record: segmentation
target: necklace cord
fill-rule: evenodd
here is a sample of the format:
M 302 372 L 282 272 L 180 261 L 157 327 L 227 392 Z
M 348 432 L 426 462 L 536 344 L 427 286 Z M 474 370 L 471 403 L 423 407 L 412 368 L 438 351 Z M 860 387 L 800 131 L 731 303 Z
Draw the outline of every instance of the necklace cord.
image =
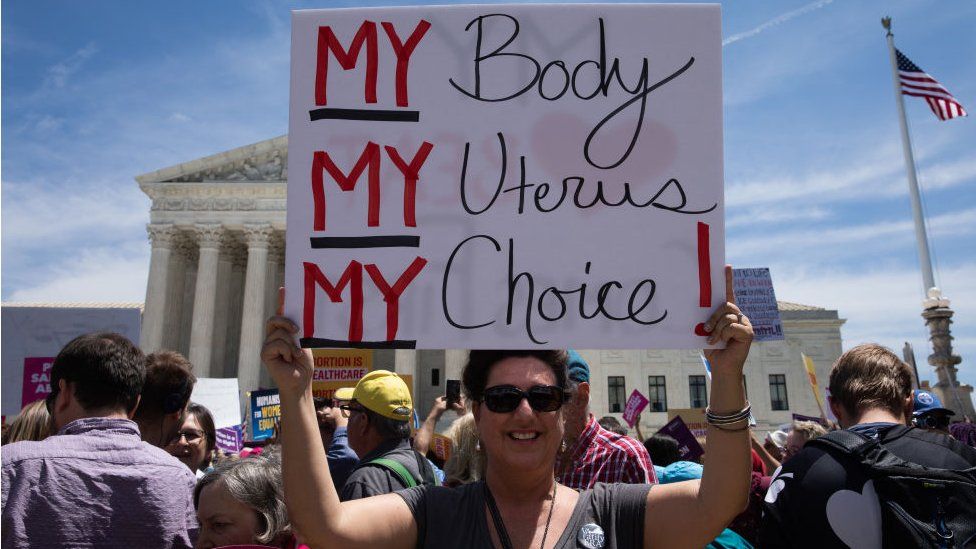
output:
M 483 482 L 485 500 L 492 518 L 495 529 L 503 549 L 513 549 L 513 545 L 502 518 L 496 502 L 488 486 L 487 482 Z M 552 500 L 545 525 L 542 541 L 539 549 L 544 549 L 556 501 L 556 492 L 559 484 L 554 481 L 553 485 Z

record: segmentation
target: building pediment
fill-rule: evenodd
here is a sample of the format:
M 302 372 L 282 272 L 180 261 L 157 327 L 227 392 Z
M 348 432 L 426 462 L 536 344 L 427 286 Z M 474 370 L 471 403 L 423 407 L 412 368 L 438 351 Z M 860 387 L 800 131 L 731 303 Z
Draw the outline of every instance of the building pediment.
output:
M 145 192 L 148 185 L 159 183 L 243 182 L 283 182 L 287 180 L 287 135 L 274 138 L 205 157 L 182 163 L 137 176 L 136 179 Z

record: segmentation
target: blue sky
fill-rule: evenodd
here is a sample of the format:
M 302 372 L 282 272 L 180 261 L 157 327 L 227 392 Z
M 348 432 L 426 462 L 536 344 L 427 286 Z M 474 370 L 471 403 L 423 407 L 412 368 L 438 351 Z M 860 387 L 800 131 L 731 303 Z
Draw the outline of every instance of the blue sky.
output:
M 150 253 L 145 234 L 149 203 L 133 176 L 287 133 L 289 8 L 389 4 L 401 2 L 333 3 L 211 2 L 2 2 L 2 297 L 3 301 L 143 301 Z M 737 1 L 723 6 L 727 259 L 739 267 L 770 266 L 779 299 L 837 309 L 847 323 L 842 330 L 845 348 L 869 340 L 898 348 L 910 340 L 922 365 L 928 352 L 926 331 L 919 315 L 922 293 L 887 50 L 879 18 L 891 15 L 898 47 L 917 64 L 941 81 L 970 111 L 976 113 L 976 37 L 971 31 L 976 3 L 920 1 Z M 920 99 L 906 102 L 927 213 L 938 282 L 955 308 L 955 350 L 963 356 L 960 379 L 976 386 L 976 116 L 940 123 Z

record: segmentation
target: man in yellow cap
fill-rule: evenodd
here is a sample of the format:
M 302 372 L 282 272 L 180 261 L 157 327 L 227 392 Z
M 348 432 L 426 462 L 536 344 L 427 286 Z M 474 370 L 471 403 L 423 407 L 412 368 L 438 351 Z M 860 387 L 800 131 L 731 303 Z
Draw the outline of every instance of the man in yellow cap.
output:
M 335 395 L 335 399 L 350 401 L 339 407 L 348 419 L 347 429 L 349 445 L 360 457 L 360 463 L 352 472 L 341 491 L 340 498 L 344 501 L 384 494 L 422 484 L 434 485 L 434 472 L 425 457 L 413 450 L 409 440 L 412 414 L 412 400 L 405 382 L 395 373 L 384 370 L 375 370 L 361 378 L 354 389 L 339 389 Z

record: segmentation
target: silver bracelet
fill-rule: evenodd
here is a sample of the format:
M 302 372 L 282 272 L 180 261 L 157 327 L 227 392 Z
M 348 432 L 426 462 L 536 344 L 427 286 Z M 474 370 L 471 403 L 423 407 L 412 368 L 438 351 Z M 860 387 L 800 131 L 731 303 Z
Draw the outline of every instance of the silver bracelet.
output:
M 729 414 L 716 414 L 711 411 L 710 408 L 706 408 L 705 415 L 706 423 L 717 426 L 724 425 L 728 425 L 740 422 L 744 420 L 748 420 L 751 415 L 751 404 L 747 401 L 745 407 L 740 411 Z

